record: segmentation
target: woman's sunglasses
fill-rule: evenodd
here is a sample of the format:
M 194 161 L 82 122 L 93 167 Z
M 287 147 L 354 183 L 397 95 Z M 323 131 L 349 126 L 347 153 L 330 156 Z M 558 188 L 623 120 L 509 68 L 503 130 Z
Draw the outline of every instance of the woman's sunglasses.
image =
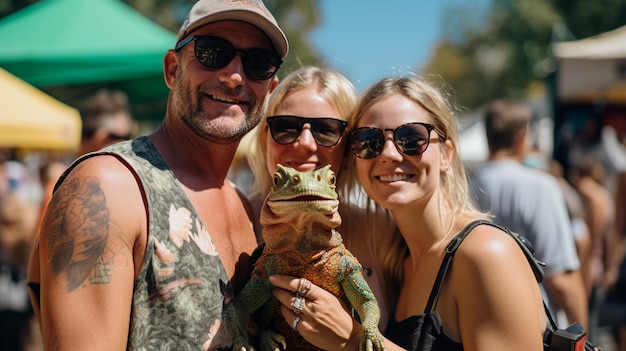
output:
M 176 52 L 191 41 L 195 41 L 195 56 L 198 62 L 205 67 L 212 69 L 219 69 L 228 65 L 239 51 L 241 54 L 244 72 L 251 78 L 255 80 L 266 80 L 274 76 L 283 62 L 279 56 L 271 52 L 261 49 L 255 49 L 244 50 L 236 49 L 228 40 L 218 37 L 193 35 L 179 43 L 175 48 Z
M 385 132 L 389 131 L 393 132 L 393 141 L 397 149 L 401 152 L 407 155 L 414 156 L 424 153 L 428 147 L 430 142 L 430 132 L 434 130 L 434 126 L 426 123 L 415 122 L 402 125 L 394 129 L 381 129 L 370 127 L 357 128 L 350 132 L 351 148 L 355 156 L 365 159 L 371 159 L 379 156 L 383 149 L 386 139 Z
M 340 139 L 347 125 L 346 121 L 334 118 L 309 118 L 294 116 L 280 115 L 266 118 L 273 140 L 279 144 L 283 145 L 293 143 L 301 135 L 304 124 L 309 124 L 312 135 L 317 144 L 326 147 L 335 146 Z

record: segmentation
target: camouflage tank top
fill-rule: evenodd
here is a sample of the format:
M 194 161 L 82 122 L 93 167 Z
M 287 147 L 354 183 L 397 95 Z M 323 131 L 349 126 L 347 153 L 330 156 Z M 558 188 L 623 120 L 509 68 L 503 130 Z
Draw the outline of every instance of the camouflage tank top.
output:
M 128 350 L 208 350 L 229 349 L 232 344 L 232 336 L 222 321 L 223 306 L 231 301 L 232 289 L 227 274 L 210 236 L 191 203 L 171 171 L 149 139 L 144 136 L 133 140 L 116 144 L 98 152 L 86 155 L 73 165 L 86 158 L 104 154 L 115 156 L 134 172 L 147 205 L 149 230 L 145 257 L 138 277 L 134 284 Z

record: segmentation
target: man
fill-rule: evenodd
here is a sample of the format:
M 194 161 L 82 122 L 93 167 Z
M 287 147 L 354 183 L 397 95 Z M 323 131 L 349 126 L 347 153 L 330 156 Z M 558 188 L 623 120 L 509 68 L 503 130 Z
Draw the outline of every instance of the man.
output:
M 134 134 L 136 127 L 129 108 L 127 95 L 121 91 L 111 91 L 103 89 L 99 90 L 87 99 L 81 109 L 82 129 L 79 155 L 98 150 L 102 148 L 117 142 L 130 139 Z
M 39 306 L 46 350 L 122 350 L 126 349 L 211 350 L 231 346 L 230 334 L 221 323 L 223 307 L 247 280 L 250 269 L 250 255 L 257 246 L 248 205 L 225 177 L 241 138 L 257 124 L 263 115 L 267 98 L 278 82 L 275 75 L 288 51 L 287 39 L 273 17 L 260 0 L 200 0 L 192 8 L 180 30 L 175 48 L 164 56 L 164 78 L 171 91 L 164 122 L 153 134 L 106 148 L 104 152 L 88 155 L 72 165 L 61 179 L 44 218 L 38 252 L 31 263 L 39 266 L 41 273 L 30 272 L 34 306 Z M 36 296 L 39 277 L 41 281 L 40 305 Z
M 547 295 L 543 297 L 555 318 L 563 314 L 567 318 L 559 323 L 562 328 L 576 321 L 586 328 L 588 322 L 587 298 L 580 272 L 580 265 L 575 246 L 572 228 L 569 221 L 563 195 L 555 178 L 547 173 L 539 170 L 524 166 L 522 162 L 527 151 L 527 131 L 533 115 L 529 107 L 517 102 L 506 100 L 497 100 L 488 107 L 485 117 L 485 127 L 489 150 L 489 159 L 473 176 L 473 194 L 479 206 L 484 210 L 489 211 L 495 216 L 494 221 L 526 237 L 533 243 L 537 258 L 546 263 L 543 286 Z

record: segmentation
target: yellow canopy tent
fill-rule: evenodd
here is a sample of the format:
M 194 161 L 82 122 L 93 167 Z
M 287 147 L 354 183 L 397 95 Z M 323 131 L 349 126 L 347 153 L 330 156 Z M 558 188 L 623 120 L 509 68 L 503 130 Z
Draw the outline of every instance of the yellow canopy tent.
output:
M 0 148 L 12 148 L 32 150 L 36 149 L 47 150 L 72 151 L 77 149 L 80 143 L 81 123 L 80 113 L 75 109 L 62 103 L 4 70 L 0 68 Z

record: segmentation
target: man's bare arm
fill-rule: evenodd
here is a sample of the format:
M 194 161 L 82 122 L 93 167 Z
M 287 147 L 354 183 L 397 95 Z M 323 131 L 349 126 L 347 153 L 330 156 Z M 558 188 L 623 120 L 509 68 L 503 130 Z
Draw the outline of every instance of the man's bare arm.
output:
M 137 235 L 145 226 L 145 213 L 136 182 L 128 170 L 112 157 L 105 156 L 83 161 L 70 175 L 59 188 L 52 199 L 43 221 L 39 245 L 41 288 L 41 317 L 44 340 L 47 349 L 94 349 L 121 350 L 126 349 L 135 267 L 133 254 Z

